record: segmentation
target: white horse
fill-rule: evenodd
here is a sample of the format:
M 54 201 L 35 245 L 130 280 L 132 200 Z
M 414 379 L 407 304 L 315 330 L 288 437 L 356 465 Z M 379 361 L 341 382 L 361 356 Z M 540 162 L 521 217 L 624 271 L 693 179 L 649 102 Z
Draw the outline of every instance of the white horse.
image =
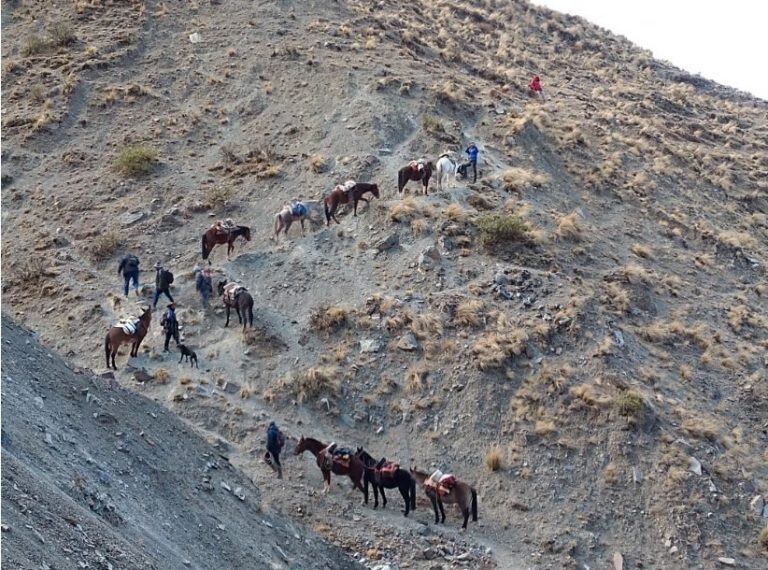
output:
M 304 220 L 309 219 L 311 223 L 313 213 L 316 214 L 320 211 L 320 202 L 316 200 L 306 201 L 296 202 L 304 205 L 303 213 L 296 215 L 293 212 L 293 205 L 289 203 L 284 206 L 275 216 L 274 229 L 274 235 L 273 240 L 278 242 L 279 234 L 283 229 L 286 236 L 289 229 L 294 221 L 299 221 L 301 226 L 301 232 L 302 238 L 305 234 Z
M 444 154 L 439 157 L 436 166 L 435 177 L 437 184 L 438 192 L 443 190 L 442 184 L 444 177 L 447 183 L 449 175 L 453 175 L 456 180 L 459 177 L 460 171 L 459 172 L 460 165 L 451 159 L 448 154 Z

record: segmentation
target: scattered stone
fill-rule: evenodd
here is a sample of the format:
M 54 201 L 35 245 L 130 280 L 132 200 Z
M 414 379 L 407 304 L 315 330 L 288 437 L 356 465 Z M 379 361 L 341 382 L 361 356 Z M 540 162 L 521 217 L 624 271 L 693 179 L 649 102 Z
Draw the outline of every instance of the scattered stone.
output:
M 669 553 L 672 554 L 676 554 L 678 551 L 679 550 L 677 546 L 673 546 L 669 549 Z
M 397 345 L 397 348 L 408 352 L 417 350 L 419 346 L 418 342 L 414 334 L 409 332 L 402 336 Z
M 688 459 L 688 470 L 692 472 L 697 475 L 702 476 L 702 467 L 700 462 L 694 457 L 690 456 Z
M 718 560 L 721 564 L 728 566 L 734 566 L 737 564 L 736 563 L 735 559 L 728 557 L 719 557 Z
M 42 409 L 44 408 L 44 402 L 42 398 L 38 396 L 34 398 L 34 402 L 37 408 Z
M 221 487 L 228 492 L 230 492 L 232 491 L 231 487 L 225 482 L 223 481 L 219 483 Z
M 379 252 L 383 252 L 388 250 L 399 245 L 399 234 L 395 232 L 391 234 L 380 240 L 374 245 L 375 249 Z
M 189 41 L 194 44 L 196 44 L 201 42 L 201 37 L 200 33 L 196 32 L 195 32 L 189 35 Z
M 761 495 L 756 495 L 750 502 L 750 509 L 755 512 L 758 516 L 762 516 L 763 510 L 764 510 L 765 502 Z
M 360 341 L 360 351 L 363 353 L 374 353 L 379 351 L 381 347 L 379 342 L 374 339 L 365 339 Z
M 148 382 L 152 379 L 152 375 L 149 374 L 146 369 L 142 368 L 135 371 L 133 375 L 133 380 L 139 383 L 144 383 Z
M 614 570 L 623 570 L 624 566 L 624 560 L 622 554 L 619 552 L 614 552 L 613 557 L 613 566 Z
M 418 259 L 418 268 L 424 271 L 428 271 L 434 268 L 440 261 L 442 257 L 437 247 L 430 245 L 421 252 Z
M 120 216 L 119 221 L 123 226 L 127 227 L 132 225 L 142 220 L 145 216 L 144 212 L 139 211 L 137 212 L 131 212 L 124 214 Z
M 115 377 L 114 372 L 110 371 L 105 371 L 107 372 L 103 372 L 98 375 L 100 378 L 109 379 L 115 379 Z
M 632 467 L 632 474 L 634 483 L 638 484 L 642 482 L 642 474 L 639 468 L 637 467 Z
M 245 494 L 241 487 L 236 487 L 233 493 L 239 500 L 244 501 L 245 499 Z

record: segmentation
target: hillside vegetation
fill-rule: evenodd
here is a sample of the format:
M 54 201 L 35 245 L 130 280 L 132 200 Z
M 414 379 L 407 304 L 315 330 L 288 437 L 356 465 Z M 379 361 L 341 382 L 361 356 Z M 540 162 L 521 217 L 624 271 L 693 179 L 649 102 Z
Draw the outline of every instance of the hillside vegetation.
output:
M 194 425 L 229 442 L 232 460 L 262 487 L 265 503 L 306 523 L 371 566 L 543 568 L 629 568 L 764 567 L 768 559 L 763 503 L 768 499 L 768 256 L 768 103 L 674 68 L 632 44 L 586 22 L 517 1 L 339 2 L 231 0 L 215 4 L 129 1 L 48 2 L 23 0 L 3 3 L 3 289 L 6 311 L 39 333 L 45 343 L 81 365 L 101 370 L 105 329 L 131 305 L 122 298 L 116 263 L 128 250 L 140 256 L 147 284 L 156 260 L 172 268 L 184 343 L 197 349 L 201 368 L 193 371 L 163 353 L 158 319 L 137 359 L 118 356 L 118 382 L 160 401 Z M 414 516 L 401 517 L 397 492 L 383 513 L 362 505 L 346 479 L 324 497 L 315 459 L 286 457 L 286 479 L 277 484 L 259 454 L 268 420 L 275 419 L 293 437 L 305 435 L 357 446 L 420 468 L 449 470 L 478 488 L 481 522 L 460 535 L 458 514 L 449 510 L 446 527 L 433 527 L 430 504 L 421 497 Z M 203 312 L 194 293 L 193 268 L 200 260 L 200 236 L 213 220 L 226 217 L 252 227 L 253 238 L 227 261 L 220 245 L 212 254 L 215 276 L 240 280 L 255 296 L 257 327 L 243 335 L 236 325 L 225 329 L 222 308 Z M 316 199 L 347 178 L 378 183 L 383 195 L 329 228 L 315 224 L 304 238 L 294 225 L 288 240 L 270 241 L 276 211 L 290 198 Z M 414 182 L 397 195 L 397 169 L 416 157 L 461 156 L 472 140 L 481 148 L 478 183 L 454 182 L 423 197 Z M 541 75 L 547 100 L 530 99 L 526 85 L 533 74 Z

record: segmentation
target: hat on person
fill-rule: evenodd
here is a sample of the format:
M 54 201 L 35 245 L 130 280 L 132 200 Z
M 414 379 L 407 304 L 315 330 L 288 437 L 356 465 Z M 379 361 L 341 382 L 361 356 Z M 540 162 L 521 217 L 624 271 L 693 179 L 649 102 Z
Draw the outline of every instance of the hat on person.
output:
M 163 267 L 162 266 L 160 262 L 158 260 L 154 266 L 155 269 L 159 269 Z

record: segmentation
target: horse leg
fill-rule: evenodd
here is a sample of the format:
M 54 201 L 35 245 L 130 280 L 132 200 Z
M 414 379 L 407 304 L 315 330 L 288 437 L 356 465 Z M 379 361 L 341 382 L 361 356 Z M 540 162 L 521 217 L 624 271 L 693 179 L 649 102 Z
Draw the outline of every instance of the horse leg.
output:
M 462 509 L 463 518 L 463 522 L 462 529 L 466 530 L 468 523 L 470 511 L 469 507 L 465 506 Z
M 305 235 L 305 227 L 304 223 L 305 219 L 303 216 L 300 220 L 301 232 L 302 237 L 306 236 Z
M 229 326 L 228 325 L 230 320 L 230 307 L 228 304 L 226 307 L 226 319 L 225 328 Z
M 242 324 L 242 318 L 239 304 L 235 306 L 236 313 L 238 317 L 239 324 Z
M 323 494 L 328 494 L 330 490 L 331 480 L 330 471 L 325 469 L 322 469 L 322 471 L 324 479 L 324 485 Z
M 404 516 L 407 517 L 410 511 L 410 486 L 407 484 L 400 484 L 399 490 L 403 499 L 405 503 L 405 507 Z
M 288 218 L 284 225 L 284 232 L 287 239 L 288 236 L 288 232 L 293 222 L 293 220 L 292 218 Z
M 366 475 L 364 478 L 364 504 L 368 505 L 369 495 L 369 478 L 366 473 Z M 374 487 L 374 493 L 376 493 L 375 486 Z M 376 505 L 374 505 L 374 508 L 376 508 Z
M 253 328 L 253 304 L 251 303 L 248 307 L 248 323 L 250 328 Z
M 446 514 L 445 516 L 444 506 L 442 501 L 438 496 L 437 501 L 441 515 L 441 523 L 444 524 L 445 522 Z
M 385 489 L 383 485 L 380 485 L 380 489 L 382 500 L 382 508 L 386 508 L 387 502 L 387 500 L 384 489 Z
M 435 516 L 435 524 L 439 524 L 439 517 L 438 504 L 436 496 L 430 496 L 430 499 L 432 503 L 433 509 Z

